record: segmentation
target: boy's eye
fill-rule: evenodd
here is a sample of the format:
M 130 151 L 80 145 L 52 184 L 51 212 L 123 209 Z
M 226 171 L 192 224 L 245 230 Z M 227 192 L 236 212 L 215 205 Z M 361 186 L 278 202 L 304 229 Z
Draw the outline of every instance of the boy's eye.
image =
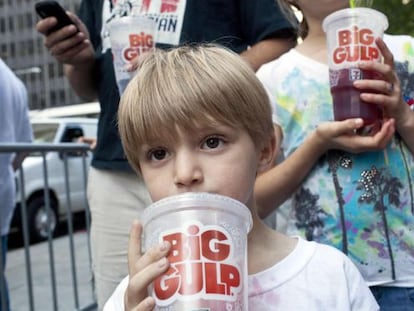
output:
M 152 150 L 148 153 L 148 157 L 150 160 L 154 160 L 159 161 L 164 159 L 167 155 L 167 151 L 163 149 L 155 149 L 157 150 Z
M 212 149 L 218 148 L 223 142 L 219 137 L 209 137 L 204 141 L 203 146 L 203 148 Z

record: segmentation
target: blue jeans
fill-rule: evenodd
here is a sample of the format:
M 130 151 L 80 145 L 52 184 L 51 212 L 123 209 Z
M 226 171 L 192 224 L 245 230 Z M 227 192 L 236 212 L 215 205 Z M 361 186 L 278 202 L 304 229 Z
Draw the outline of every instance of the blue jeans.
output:
M 7 235 L 3 235 L 5 236 L 1 236 L 1 256 L 0 261 L 1 265 L 0 284 L 0 311 L 8 311 L 10 310 L 9 303 L 9 296 L 7 283 L 5 275 L 6 260 L 7 248 Z
M 369 288 L 380 306 L 380 311 L 409 311 L 414 310 L 414 288 L 391 287 L 381 286 L 373 286 Z

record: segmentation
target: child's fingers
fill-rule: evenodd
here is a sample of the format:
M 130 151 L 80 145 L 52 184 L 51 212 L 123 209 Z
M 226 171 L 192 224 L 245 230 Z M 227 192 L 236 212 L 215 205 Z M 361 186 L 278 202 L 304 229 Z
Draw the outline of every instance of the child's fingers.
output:
M 394 134 L 395 130 L 395 123 L 394 119 L 390 119 L 386 121 L 382 124 L 381 128 L 374 136 L 370 137 L 368 136 L 368 142 L 367 149 L 376 150 L 385 148 L 385 147 Z M 369 140 L 370 138 L 371 140 L 370 142 Z
M 161 259 L 150 264 L 136 274 L 132 276 L 131 274 L 128 287 L 134 293 L 140 292 L 147 288 L 148 285 L 155 279 L 167 270 L 169 266 L 169 263 L 166 257 L 162 257 Z M 144 295 L 146 296 L 146 290 Z
M 171 245 L 167 242 L 163 242 L 158 245 L 152 247 L 147 250 L 139 259 L 139 260 L 134 263 L 134 268 L 135 272 L 139 272 L 147 268 L 148 266 L 165 258 L 166 259 L 170 246 Z
M 365 62 L 360 62 L 358 65 L 359 68 L 365 70 L 374 71 L 379 74 L 379 78 L 385 77 L 385 79 L 390 78 L 392 77 L 393 71 L 393 67 L 392 67 L 388 64 L 378 62 L 374 61 L 363 61 Z
M 380 130 L 373 135 L 369 136 L 360 135 L 356 134 L 363 125 L 363 119 L 358 118 L 354 119 L 349 119 L 342 121 L 326 122 L 319 125 L 317 131 L 319 132 L 319 136 L 322 137 L 330 149 L 339 149 L 353 153 L 357 153 L 383 149 L 387 144 L 394 134 L 395 130 L 395 120 L 393 119 L 386 120 L 383 124 Z
M 164 253 L 164 257 L 152 262 L 141 269 L 137 273 L 133 275 L 130 274 L 130 277 L 127 290 L 125 294 L 125 305 L 127 310 L 136 306 L 140 306 L 144 309 L 137 309 L 140 310 L 147 310 L 147 306 L 152 302 L 148 300 L 146 304 L 142 304 L 148 298 L 148 293 L 147 288 L 151 282 L 155 281 L 154 280 L 168 269 L 169 265 L 168 261 Z M 145 256 L 145 255 L 141 257 L 142 260 Z
M 353 119 L 348 119 L 341 121 L 334 121 L 321 123 L 318 127 L 317 130 L 320 136 L 327 140 L 333 139 L 340 136 L 345 135 L 350 135 L 354 133 L 358 129 L 362 127 L 364 123 L 362 118 L 355 118 Z
M 155 306 L 155 302 L 153 298 L 152 297 L 148 297 L 145 299 L 135 307 L 132 309 L 127 309 L 124 311 L 152 311 Z
M 142 233 L 142 226 L 139 222 L 135 220 L 131 226 L 129 242 L 128 251 L 128 256 L 129 274 L 130 276 L 134 275 L 142 270 L 147 266 L 154 262 L 159 260 L 167 255 L 170 245 L 168 242 L 163 242 L 156 246 L 150 248 L 142 255 L 141 241 Z
M 379 79 L 367 80 L 369 79 L 354 81 L 354 87 L 355 87 L 361 90 L 367 89 L 371 91 L 383 94 L 385 96 L 371 94 L 369 94 L 374 96 L 370 96 L 363 94 L 368 101 L 374 102 L 385 102 L 387 99 L 383 97 L 390 96 L 399 97 L 401 92 L 399 79 L 394 69 L 394 58 L 392 53 L 381 38 L 377 38 L 376 43 L 384 59 L 383 63 L 373 61 L 363 62 L 359 64 L 359 68 L 366 70 L 375 71 L 383 76 Z
M 374 71 L 381 74 L 383 76 L 384 84 L 371 84 L 362 85 L 362 82 L 357 82 L 354 84 L 356 87 L 363 88 L 365 87 L 379 91 L 385 94 L 389 94 L 393 92 L 393 88 L 398 82 L 398 78 L 394 71 L 394 57 L 392 53 L 382 39 L 383 38 L 377 38 L 376 43 L 383 57 L 384 62 L 379 62 L 373 61 L 363 62 L 359 64 L 359 68 Z M 369 80 L 364 80 L 367 84 Z M 370 80 L 372 81 L 379 81 L 377 80 Z
M 142 229 L 142 225 L 136 220 L 134 220 L 131 227 L 130 232 L 128 250 L 128 268 L 129 274 L 130 276 L 135 274 L 139 271 L 136 270 L 136 262 L 140 260 L 141 254 L 141 243 Z
M 345 146 L 348 146 L 349 151 L 356 153 L 383 149 L 387 145 L 389 141 L 392 137 L 395 131 L 395 123 L 394 119 L 390 119 L 385 121 L 382 126 L 380 130 L 372 136 L 367 136 L 357 135 L 346 137 L 344 142 Z
M 387 45 L 385 43 L 382 38 L 377 38 L 376 41 L 376 43 L 382 54 L 384 59 L 384 63 L 388 65 L 392 68 L 394 68 L 394 57 L 392 53 L 389 49 Z
M 152 301 L 147 301 L 147 304 L 143 304 L 148 295 L 147 288 L 150 283 L 157 277 L 163 273 L 168 269 L 169 265 L 168 261 L 166 257 L 170 248 L 170 244 L 168 242 L 164 242 L 159 245 L 154 246 L 150 248 L 142 255 L 141 244 L 141 238 L 143 229 L 141 224 L 137 221 L 134 221 L 131 227 L 130 234 L 128 252 L 128 257 L 129 279 L 128 288 L 125 295 L 125 303 L 128 311 L 136 306 L 140 306 L 139 310 L 152 310 L 146 307 Z
M 377 93 L 382 94 L 386 96 L 395 95 L 399 96 L 400 92 L 400 83 L 397 77 L 391 74 L 389 78 L 383 80 L 371 79 L 357 80 L 353 82 L 353 86 L 358 89 L 362 91 L 370 94 Z

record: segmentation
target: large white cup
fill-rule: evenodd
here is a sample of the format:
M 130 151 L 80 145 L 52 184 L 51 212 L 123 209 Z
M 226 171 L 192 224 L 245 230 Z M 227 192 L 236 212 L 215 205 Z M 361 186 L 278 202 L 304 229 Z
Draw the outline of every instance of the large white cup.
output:
M 378 11 L 371 9 L 370 8 L 350 8 L 337 11 L 326 17 L 323 22 L 323 28 L 327 36 L 328 59 L 330 75 L 330 83 L 333 100 L 334 116 L 335 120 L 341 120 L 358 117 L 363 118 L 366 125 L 375 124 L 379 122 L 382 118 L 382 112 L 377 105 L 362 101 L 360 97 L 361 92 L 370 92 L 370 90 L 358 90 L 353 87 L 354 80 L 365 79 L 378 79 L 381 77 L 378 73 L 360 69 L 357 63 L 365 61 L 382 61 L 382 56 L 375 42 L 376 38 L 381 37 L 388 26 L 388 21 L 385 15 Z
M 158 244 L 162 241 L 170 241 L 171 249 L 168 255 L 170 267 L 166 273 L 156 279 L 150 289 L 152 295 L 156 301 L 156 306 L 154 310 L 183 310 L 187 311 L 200 310 L 220 311 L 227 310 L 235 310 L 244 311 L 248 310 L 247 255 L 247 235 L 252 225 L 252 218 L 249 209 L 240 202 L 225 196 L 205 193 L 186 193 L 160 200 L 145 209 L 141 218 L 144 228 L 143 244 L 145 249 Z
M 131 78 L 136 74 L 136 71 L 128 71 L 127 68 L 130 63 L 134 58 L 152 50 L 155 46 L 156 26 L 156 21 L 144 15 L 131 15 L 114 19 L 109 25 L 110 38 L 113 57 L 113 62 L 118 89 L 121 96 Z

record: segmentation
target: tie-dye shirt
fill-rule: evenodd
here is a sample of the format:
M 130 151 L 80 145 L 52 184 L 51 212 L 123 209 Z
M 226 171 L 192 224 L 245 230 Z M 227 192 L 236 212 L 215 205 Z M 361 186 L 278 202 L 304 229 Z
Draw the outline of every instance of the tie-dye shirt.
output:
M 380 285 L 414 287 L 414 162 L 413 155 L 397 133 L 385 151 L 352 154 L 340 151 L 330 151 L 320 158 L 294 195 L 281 207 L 283 214 L 289 214 L 287 226 L 287 234 L 298 234 L 305 238 L 334 246 L 349 256 L 358 267 L 369 285 Z M 332 99 L 330 92 L 328 66 L 305 56 L 293 49 L 278 59 L 265 65 L 259 70 L 258 75 L 269 93 L 274 110 L 274 120 L 281 128 L 283 132 L 282 149 L 285 157 L 289 156 L 321 122 L 333 119 Z M 394 54 L 396 69 L 400 77 L 404 99 L 414 109 L 414 38 L 406 36 L 387 36 L 383 38 Z

